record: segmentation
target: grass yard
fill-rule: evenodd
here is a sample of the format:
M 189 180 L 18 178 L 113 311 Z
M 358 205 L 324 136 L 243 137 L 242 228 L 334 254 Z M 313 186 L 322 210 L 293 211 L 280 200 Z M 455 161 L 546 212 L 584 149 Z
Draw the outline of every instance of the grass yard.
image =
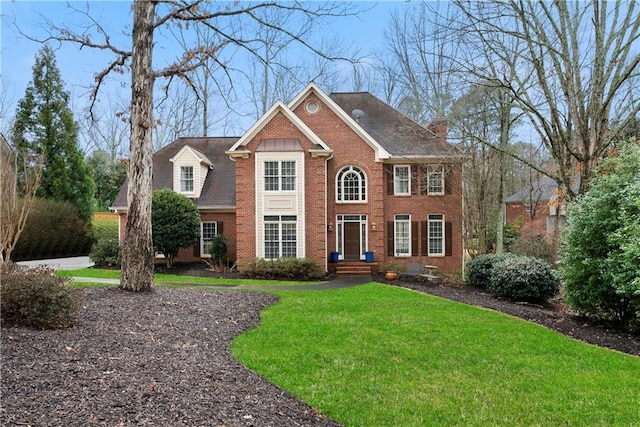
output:
M 368 284 L 352 288 L 319 292 L 280 291 L 281 302 L 263 311 L 261 326 L 236 338 L 231 349 L 238 360 L 328 416 L 347 426 L 503 425 L 514 426 L 618 426 L 640 425 L 640 358 L 581 343 L 531 323 L 502 314 L 403 289 L 377 284 Z
M 279 286 L 310 285 L 320 283 L 311 281 L 307 282 L 279 281 L 271 280 L 271 281 L 248 279 L 232 279 L 204 277 L 195 277 L 165 274 L 154 274 L 154 279 L 157 286 L 166 286 L 170 283 L 189 283 L 217 285 L 239 285 L 262 286 Z M 91 283 L 91 278 L 106 279 L 120 279 L 121 274 L 121 270 L 116 270 L 92 268 L 81 268 L 83 269 L 63 270 L 57 270 L 55 273 L 60 276 L 69 277 L 76 277 L 87 278 L 87 281 L 77 282 L 72 282 L 75 286 L 79 283 Z

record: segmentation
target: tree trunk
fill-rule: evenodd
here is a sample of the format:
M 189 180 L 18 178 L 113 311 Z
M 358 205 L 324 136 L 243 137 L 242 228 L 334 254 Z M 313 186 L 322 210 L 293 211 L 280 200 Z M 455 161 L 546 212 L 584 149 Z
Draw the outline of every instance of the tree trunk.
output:
M 122 272 L 120 289 L 137 292 L 150 292 L 153 288 L 154 253 L 152 239 L 151 214 L 152 192 L 152 138 L 153 124 L 152 115 L 154 78 L 152 66 L 152 57 L 155 8 L 155 2 L 147 1 L 134 1 L 134 12 L 132 64 L 132 100 L 130 152 L 128 184 L 128 213 L 122 249 Z

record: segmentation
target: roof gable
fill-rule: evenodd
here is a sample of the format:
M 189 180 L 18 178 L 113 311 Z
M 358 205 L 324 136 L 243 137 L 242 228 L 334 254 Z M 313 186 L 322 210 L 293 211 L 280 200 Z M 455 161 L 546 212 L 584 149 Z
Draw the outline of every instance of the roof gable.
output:
M 278 101 L 226 152 L 231 156 L 240 156 L 249 155 L 245 147 L 278 113 L 282 114 L 315 145 L 321 149 L 331 153 L 331 148 L 324 143 L 299 117 L 298 118 L 290 108 L 280 101 Z
M 173 163 L 179 160 L 187 160 L 196 161 L 201 164 L 207 166 L 211 167 L 213 163 L 207 157 L 207 156 L 187 144 L 184 145 L 184 146 L 176 155 L 168 160 Z
M 390 154 L 383 146 L 362 127 L 359 124 L 346 110 L 342 108 L 329 96 L 322 91 L 316 84 L 312 82 L 289 103 L 289 109 L 294 110 L 312 94 L 316 95 L 321 102 L 322 102 L 338 117 L 373 149 L 375 153 L 376 161 L 389 158 Z

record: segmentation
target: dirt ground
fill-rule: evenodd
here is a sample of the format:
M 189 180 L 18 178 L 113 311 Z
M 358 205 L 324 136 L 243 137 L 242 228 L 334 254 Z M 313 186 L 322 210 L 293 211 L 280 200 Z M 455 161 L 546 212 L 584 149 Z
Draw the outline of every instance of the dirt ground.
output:
M 235 336 L 258 325 L 261 310 L 277 301 L 274 295 L 255 292 L 157 288 L 152 294 L 132 294 L 113 288 L 86 289 L 84 306 L 74 327 L 64 330 L 43 331 L 3 326 L 1 336 L 0 425 L 5 426 L 232 426 L 335 426 L 339 425 L 238 363 L 231 355 L 231 342 Z M 494 298 L 485 292 L 462 286 L 394 281 L 391 285 L 405 287 L 466 303 L 502 311 L 540 324 L 577 339 L 640 356 L 640 337 L 627 335 L 590 323 L 571 314 L 557 301 L 544 307 L 516 304 Z M 176 266 L 171 273 L 209 276 L 213 273 L 197 266 Z

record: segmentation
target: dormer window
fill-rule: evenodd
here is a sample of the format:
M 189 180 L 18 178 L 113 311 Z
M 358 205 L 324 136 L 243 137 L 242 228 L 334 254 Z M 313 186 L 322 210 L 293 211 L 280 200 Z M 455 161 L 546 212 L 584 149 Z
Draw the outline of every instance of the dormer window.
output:
M 180 166 L 180 193 L 194 193 L 194 170 L 193 166 Z

